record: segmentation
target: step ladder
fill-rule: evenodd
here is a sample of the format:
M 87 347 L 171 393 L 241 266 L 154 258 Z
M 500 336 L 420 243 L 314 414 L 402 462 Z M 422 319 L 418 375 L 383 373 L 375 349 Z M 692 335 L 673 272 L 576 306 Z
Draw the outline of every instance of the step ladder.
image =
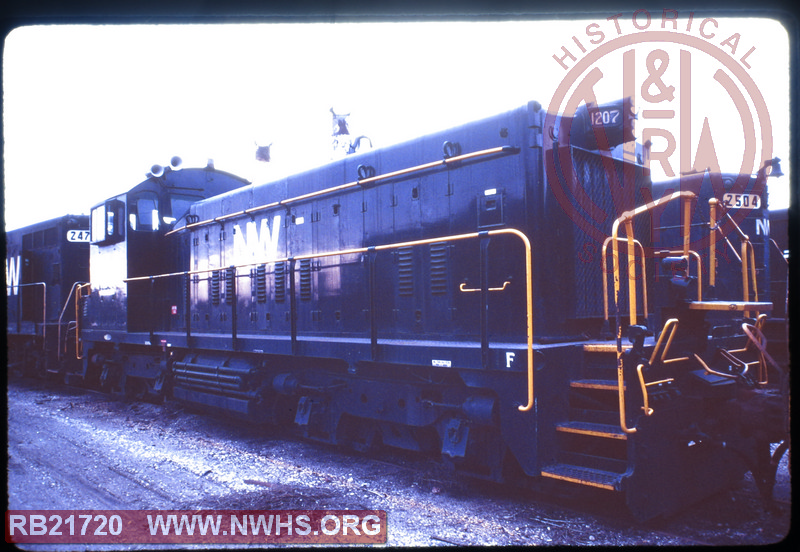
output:
M 618 383 L 616 373 L 616 345 L 609 343 L 597 344 L 587 344 L 583 346 L 584 363 L 581 377 L 574 378 L 570 381 L 568 419 L 556 424 L 558 448 L 556 461 L 542 468 L 541 473 L 543 477 L 614 491 L 621 491 L 624 479 L 632 472 L 628 460 L 628 434 L 622 430 L 619 421 Z

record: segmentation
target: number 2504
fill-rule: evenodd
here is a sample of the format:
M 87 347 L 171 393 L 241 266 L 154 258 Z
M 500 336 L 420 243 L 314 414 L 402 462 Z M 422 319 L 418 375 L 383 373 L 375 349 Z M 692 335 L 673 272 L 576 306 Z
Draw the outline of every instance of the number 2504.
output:
M 723 197 L 723 205 L 727 208 L 734 208 L 755 209 L 760 207 L 760 197 L 756 194 L 740 194 L 726 193 Z

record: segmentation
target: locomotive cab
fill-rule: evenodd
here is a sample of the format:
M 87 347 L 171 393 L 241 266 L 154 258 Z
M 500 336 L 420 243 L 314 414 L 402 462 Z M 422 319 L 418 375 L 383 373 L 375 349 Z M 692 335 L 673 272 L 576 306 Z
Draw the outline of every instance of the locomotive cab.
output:
M 178 169 L 179 162 L 173 167 L 154 167 L 147 179 L 125 193 L 110 198 L 91 208 L 91 238 L 90 254 L 91 272 L 91 294 L 84 306 L 85 317 L 82 323 L 85 350 L 89 353 L 83 375 L 100 373 L 101 382 L 115 380 L 109 372 L 116 362 L 108 360 L 118 354 L 112 348 L 125 348 L 125 343 L 156 344 L 155 333 L 166 331 L 183 320 L 180 283 L 138 278 L 156 274 L 186 271 L 189 266 L 187 237 L 167 234 L 186 217 L 190 206 L 195 202 L 248 184 L 245 179 L 217 170 L 212 167 Z

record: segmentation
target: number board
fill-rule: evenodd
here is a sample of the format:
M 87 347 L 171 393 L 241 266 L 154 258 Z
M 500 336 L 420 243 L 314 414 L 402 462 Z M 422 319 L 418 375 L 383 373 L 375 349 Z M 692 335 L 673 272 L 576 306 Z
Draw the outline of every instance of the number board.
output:
M 72 229 L 67 231 L 67 241 L 71 242 L 78 243 L 90 242 L 90 231 L 88 230 Z
M 591 118 L 591 126 L 598 127 L 612 124 L 617 124 L 621 119 L 621 113 L 619 109 L 606 109 L 604 110 L 599 110 L 590 112 Z
M 741 194 L 727 193 L 724 194 L 722 204 L 729 209 L 756 209 L 761 207 L 761 199 L 759 195 L 755 194 Z

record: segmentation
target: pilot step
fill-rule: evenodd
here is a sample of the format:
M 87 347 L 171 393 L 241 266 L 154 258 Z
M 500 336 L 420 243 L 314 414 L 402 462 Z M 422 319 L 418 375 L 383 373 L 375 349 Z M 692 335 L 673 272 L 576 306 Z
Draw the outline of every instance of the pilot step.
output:
M 625 474 L 606 471 L 598 469 L 572 465 L 570 464 L 557 463 L 546 466 L 542 469 L 541 474 L 544 477 L 581 484 L 587 486 L 595 487 L 615 491 L 620 491 Z

